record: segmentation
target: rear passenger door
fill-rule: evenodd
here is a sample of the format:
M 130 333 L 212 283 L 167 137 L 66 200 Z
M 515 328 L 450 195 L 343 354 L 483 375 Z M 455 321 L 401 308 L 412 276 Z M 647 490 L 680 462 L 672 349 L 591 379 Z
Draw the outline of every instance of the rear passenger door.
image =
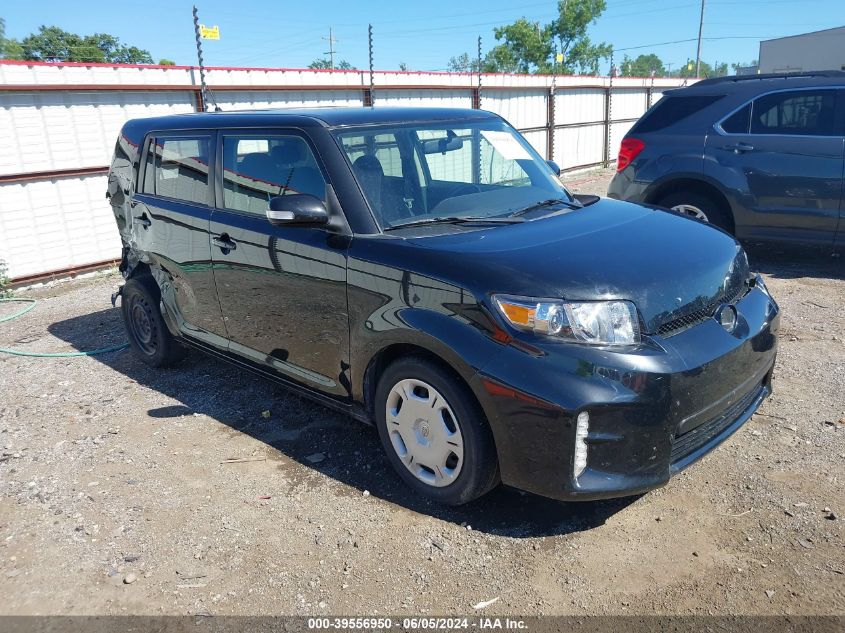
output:
M 739 204 L 735 217 L 738 237 L 808 241 L 832 243 L 837 229 L 843 192 L 843 165 L 845 161 L 845 102 L 840 91 L 829 87 L 772 92 L 758 97 L 716 125 L 716 133 L 708 135 L 705 173 L 723 183 L 737 195 Z
M 225 332 L 211 267 L 211 252 L 208 233 L 214 192 L 209 181 L 209 166 L 214 162 L 214 134 L 208 131 L 152 133 L 147 137 L 138 188 L 130 204 L 132 233 L 136 249 L 147 255 L 153 268 L 162 272 L 158 280 L 163 300 L 182 333 L 218 347 L 226 348 Z
M 270 198 L 295 193 L 309 193 L 325 201 L 327 197 L 325 172 L 306 136 L 298 131 L 254 131 L 220 130 L 218 144 L 218 162 L 217 205 L 211 218 L 211 239 L 216 287 L 230 341 L 228 349 L 301 386 L 337 397 L 349 396 L 347 377 L 349 344 L 346 291 L 346 252 L 348 240 L 328 232 L 325 228 L 273 226 L 266 217 Z

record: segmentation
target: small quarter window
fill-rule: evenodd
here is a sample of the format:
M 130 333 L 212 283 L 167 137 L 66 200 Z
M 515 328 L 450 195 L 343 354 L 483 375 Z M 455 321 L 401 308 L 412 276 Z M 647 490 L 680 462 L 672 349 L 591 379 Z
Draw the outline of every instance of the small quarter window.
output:
M 732 134 L 747 134 L 749 129 L 751 110 L 751 105 L 748 104 L 726 119 L 721 125 L 724 132 Z
M 835 114 L 836 93 L 832 90 L 805 90 L 774 93 L 760 97 L 754 101 L 751 119 L 750 133 L 757 134 L 827 136 L 836 135 Z
M 188 137 L 168 138 L 158 137 L 151 140 L 148 146 L 143 193 L 199 204 L 208 204 L 208 175 L 209 139 L 205 137 Z

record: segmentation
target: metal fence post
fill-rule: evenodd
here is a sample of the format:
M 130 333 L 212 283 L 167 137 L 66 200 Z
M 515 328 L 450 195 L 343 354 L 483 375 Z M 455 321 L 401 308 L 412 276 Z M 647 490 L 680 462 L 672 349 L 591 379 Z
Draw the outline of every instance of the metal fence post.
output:
M 611 52 L 610 61 L 609 83 L 606 89 L 605 108 L 605 138 L 603 160 L 604 167 L 609 168 L 611 157 L 610 147 L 612 140 L 612 96 L 614 73 L 613 55 Z
M 554 160 L 554 147 L 555 125 L 555 97 L 556 87 L 553 77 L 553 82 L 549 89 L 548 96 L 547 119 L 547 160 Z

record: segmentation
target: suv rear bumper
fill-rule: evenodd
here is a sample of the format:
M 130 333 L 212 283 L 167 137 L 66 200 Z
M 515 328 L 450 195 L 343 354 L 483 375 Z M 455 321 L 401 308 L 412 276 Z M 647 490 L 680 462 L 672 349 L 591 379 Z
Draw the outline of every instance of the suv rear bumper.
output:
M 492 426 L 498 450 L 502 480 L 506 485 L 560 500 L 589 500 L 633 495 L 664 485 L 672 474 L 687 467 L 724 441 L 748 420 L 770 391 L 777 344 L 778 308 L 765 292 L 756 287 L 736 305 L 750 326 L 746 336 L 739 338 L 724 331 L 713 319 L 666 339 L 653 338 L 652 344 L 634 352 L 617 352 L 556 343 L 534 353 L 510 344 L 476 378 L 474 388 Z M 575 419 L 583 410 L 589 413 L 590 425 L 587 440 L 588 466 L 578 477 L 574 476 Z
M 651 183 L 649 182 L 638 182 L 632 178 L 635 170 L 631 165 L 620 172 L 617 172 L 613 177 L 608 187 L 607 197 L 613 199 L 638 203 L 644 202 L 646 198 L 646 191 Z

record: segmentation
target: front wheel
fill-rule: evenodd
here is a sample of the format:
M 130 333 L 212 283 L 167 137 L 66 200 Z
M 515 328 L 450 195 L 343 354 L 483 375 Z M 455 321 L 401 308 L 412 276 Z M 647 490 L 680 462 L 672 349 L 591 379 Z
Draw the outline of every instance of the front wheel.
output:
M 154 367 L 168 366 L 180 360 L 183 355 L 183 349 L 168 330 L 158 307 L 159 302 L 157 288 L 153 279 L 149 277 L 129 278 L 124 286 L 121 295 L 121 309 L 130 344 L 137 356 L 145 363 Z
M 408 357 L 395 362 L 386 369 L 379 382 L 376 395 L 376 421 L 380 438 L 389 460 L 402 479 L 415 491 L 432 500 L 448 505 L 460 505 L 476 499 L 491 490 L 498 482 L 498 465 L 492 434 L 484 415 L 468 388 L 448 371 L 424 358 Z

